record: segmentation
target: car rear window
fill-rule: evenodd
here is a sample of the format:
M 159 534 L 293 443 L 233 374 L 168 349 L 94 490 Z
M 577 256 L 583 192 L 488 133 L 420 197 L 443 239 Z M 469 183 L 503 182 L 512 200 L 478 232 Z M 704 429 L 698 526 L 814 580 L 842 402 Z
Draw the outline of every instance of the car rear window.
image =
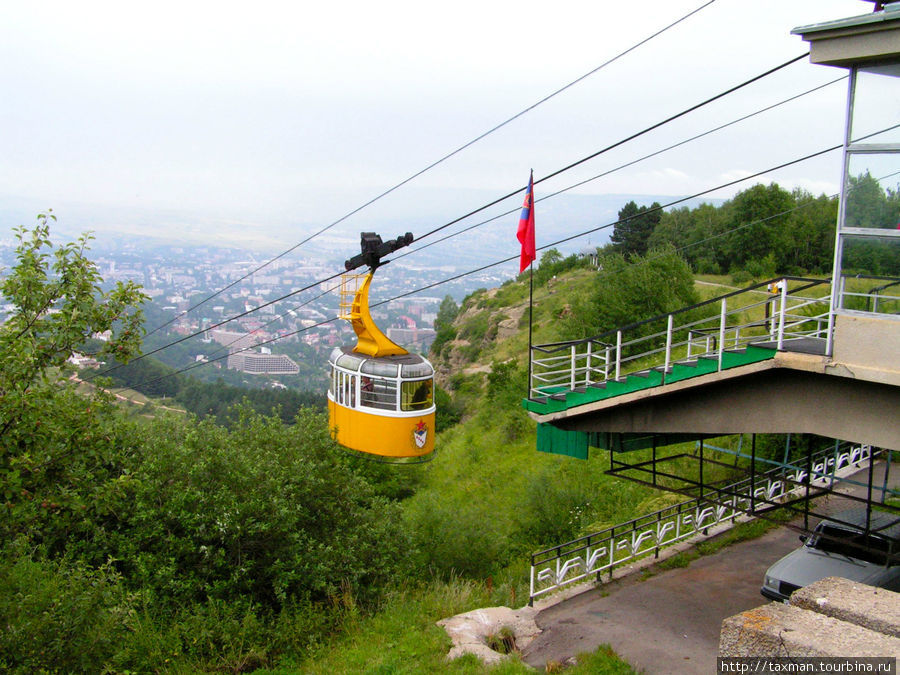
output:
M 828 553 L 835 553 L 878 565 L 897 564 L 897 560 L 891 560 L 891 542 L 883 537 L 872 534 L 867 535 L 832 525 L 826 525 L 817 529 L 817 535 L 811 540 L 809 545 L 813 548 Z

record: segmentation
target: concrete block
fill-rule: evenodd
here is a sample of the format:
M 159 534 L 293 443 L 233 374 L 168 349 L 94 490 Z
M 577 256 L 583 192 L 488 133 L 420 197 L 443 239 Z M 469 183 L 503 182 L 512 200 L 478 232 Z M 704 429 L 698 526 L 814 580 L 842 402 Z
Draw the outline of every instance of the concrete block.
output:
M 836 577 L 829 577 L 809 585 L 795 592 L 791 598 L 791 604 L 795 606 L 857 625 L 887 635 L 900 638 L 900 594 L 887 590 Z
M 819 656 L 852 657 L 861 656 L 884 657 L 900 657 L 900 638 L 885 635 L 825 615 L 780 603 L 771 603 L 728 618 L 723 621 L 718 654 L 723 657 L 756 656 L 787 657 L 815 657 Z

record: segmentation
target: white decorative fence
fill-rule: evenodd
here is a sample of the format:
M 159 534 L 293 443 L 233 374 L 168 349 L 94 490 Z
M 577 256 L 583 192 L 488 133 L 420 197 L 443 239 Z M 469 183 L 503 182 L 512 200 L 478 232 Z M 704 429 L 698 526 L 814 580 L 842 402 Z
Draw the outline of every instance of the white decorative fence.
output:
M 599 581 L 605 571 L 611 575 L 616 568 L 651 554 L 658 557 L 660 549 L 705 533 L 714 525 L 731 522 L 740 515 L 755 511 L 758 504 L 778 501 L 807 480 L 807 469 L 794 465 L 786 465 L 715 490 L 732 496 L 712 502 L 696 498 L 531 555 L 529 605 L 538 597 L 592 577 Z M 855 469 L 870 458 L 872 452 L 870 446 L 854 446 L 840 453 L 829 449 L 815 455 L 811 461 L 812 484 L 829 485 L 834 482 L 836 472 L 851 467 Z

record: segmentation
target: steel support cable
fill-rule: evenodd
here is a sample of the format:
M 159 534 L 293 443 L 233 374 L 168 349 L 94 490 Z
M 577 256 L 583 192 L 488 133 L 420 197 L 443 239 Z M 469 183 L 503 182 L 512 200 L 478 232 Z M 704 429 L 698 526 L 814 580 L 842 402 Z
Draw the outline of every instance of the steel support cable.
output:
M 610 145 L 532 182 L 536 185 L 584 163 L 684 116 L 779 71 L 808 56 L 809 52 L 800 55 L 690 107 Z M 496 205 L 526 190 L 528 186 L 523 186 L 489 203 L 475 209 L 436 228 L 417 238 L 418 241 L 426 238 L 486 209 Z
M 807 52 L 766 71 L 701 102 L 696 104 L 649 127 L 596 152 L 548 175 L 534 182 L 539 183 L 573 168 L 610 150 L 620 146 L 645 134 L 719 99 L 793 64 L 808 55 Z M 519 193 L 525 188 L 523 187 L 496 200 L 451 221 L 427 233 L 418 239 L 419 240 L 432 235 L 483 210 L 499 203 Z M 225 320 L 207 328 L 206 330 L 213 329 L 220 326 L 249 314 L 257 310 L 275 303 L 292 296 L 317 284 L 326 282 L 340 276 L 339 273 L 299 290 L 273 300 L 269 302 Z M 200 331 L 190 335 L 184 336 L 179 339 L 145 354 L 135 357 L 135 360 L 154 354 L 176 344 L 178 344 L 199 334 L 206 331 Z M 101 373 L 97 375 L 105 374 L 122 366 L 116 366 Z M 812 92 L 833 82 L 830 82 L 813 89 Z M 588 181 L 584 181 L 571 187 L 581 185 Z M 485 222 L 498 218 L 505 214 L 500 215 Z M 573 235 L 573 239 L 584 235 Z M 671 202 L 668 206 L 681 202 Z M 462 232 L 473 228 L 471 227 L 461 231 Z M 547 246 L 543 246 L 537 250 L 541 250 Z M 425 247 L 421 247 L 415 250 L 420 250 Z M 694 197 L 688 197 L 684 199 L 689 199 Z M 844 78 L 837 78 L 837 81 Z M 792 100 L 797 97 L 785 100 Z M 600 174 L 599 177 L 607 174 Z M 402 257 L 403 253 L 397 257 Z M 699 137 L 706 134 L 700 134 Z
M 661 206 L 649 208 L 641 213 L 587 230 L 539 247 L 535 250 L 548 249 L 581 237 L 627 222 L 632 219 L 669 208 L 690 200 L 740 183 L 823 155 L 844 147 L 839 144 L 769 168 L 741 178 L 719 185 L 667 203 Z M 371 305 L 379 306 L 432 288 L 499 265 L 518 259 L 520 255 L 516 254 L 512 256 L 420 288 Z M 853 140 L 857 142 L 900 128 L 900 123 L 891 126 Z M 717 236 L 722 236 L 769 219 L 764 218 L 731 229 Z M 893 173 L 883 176 L 880 180 L 897 174 Z
M 834 84 L 846 80 L 848 76 L 844 75 L 835 79 L 728 122 L 653 152 L 551 193 L 536 199 L 534 203 L 539 203 L 634 165 L 729 127 Z M 395 260 L 417 252 L 462 234 L 519 211 L 521 207 L 516 207 L 492 217 L 474 224 L 416 248 L 407 250 L 394 256 Z
M 564 171 L 575 167 L 582 163 L 626 142 L 644 134 L 686 114 L 722 97 L 754 82 L 794 63 L 805 56 L 805 54 L 788 61 L 748 80 L 708 99 L 689 108 L 649 127 L 644 130 L 631 135 L 628 139 L 621 140 L 583 159 L 568 165 L 566 168 L 557 170 L 545 177 L 534 182 L 536 183 L 541 182 L 552 176 L 558 175 Z M 207 327 L 205 330 L 196 332 L 182 337 L 166 345 L 157 348 L 152 351 L 137 356 L 131 361 L 139 360 L 145 357 L 159 352 L 172 346 L 190 339 L 199 335 L 207 330 L 211 330 L 230 322 L 243 317 L 251 313 L 280 301 L 309 289 L 316 285 L 327 282 L 341 275 L 339 273 L 309 285 L 299 290 L 280 297 L 258 306 L 253 309 L 246 311 Z M 518 190 L 477 209 L 444 225 L 436 228 L 419 239 L 429 236 L 472 215 L 501 202 L 508 198 L 517 194 L 524 188 Z M 707 134 L 735 123 L 753 115 L 776 106 L 804 95 L 803 93 L 790 98 L 761 110 L 722 126 L 704 133 L 696 136 L 698 138 Z M 577 238 L 606 227 L 610 227 L 619 223 L 612 223 L 590 231 L 574 235 L 568 239 L 562 240 L 553 244 L 549 244 L 540 247 L 536 250 L 543 250 L 549 246 L 553 246 L 559 243 L 563 243 L 572 239 Z M 618 169 L 616 169 L 600 174 L 597 176 L 554 193 L 543 198 L 544 199 L 554 196 L 566 190 L 573 188 L 600 177 L 608 174 Z M 487 220 L 460 231 L 458 234 L 473 229 L 478 226 L 495 220 L 512 212 L 508 212 Z M 710 191 L 705 191 L 689 197 L 684 198 L 675 202 L 671 202 L 659 208 L 662 209 L 682 202 L 707 193 Z M 95 375 L 94 377 L 105 375 L 121 367 L 124 364 L 120 364 Z M 843 79 L 842 77 L 814 88 L 804 93 L 809 93 Z M 689 142 L 692 139 L 688 139 L 670 147 L 646 156 L 651 157 L 673 147 Z M 508 261 L 504 260 L 487 266 L 488 268 Z M 461 275 L 462 277 L 475 272 L 471 272 Z M 423 246 L 415 250 L 418 251 L 426 247 Z M 442 241 L 450 237 L 446 237 L 437 241 Z M 654 212 L 653 210 L 643 212 L 646 213 Z M 407 254 L 399 254 L 398 258 Z M 726 187 L 735 183 L 731 183 L 724 186 Z M 638 159 L 631 164 L 642 160 Z M 739 179 L 738 182 L 745 179 Z M 397 296 L 401 298 L 406 296 Z M 411 291 L 414 293 L 419 291 Z
M 723 189 L 766 174 L 828 153 L 843 147 L 842 145 L 836 145 L 820 151 L 786 162 L 738 179 L 721 184 L 648 210 L 634 216 L 602 225 L 539 247 L 537 250 L 547 249 L 572 240 L 625 222 L 639 216 L 665 209 L 718 190 Z M 416 294 L 517 259 L 520 255 L 511 256 L 453 276 L 373 304 L 372 307 L 383 305 Z M 235 354 L 284 339 L 333 322 L 340 317 L 335 316 L 307 327 L 302 328 L 235 351 Z M 167 374 L 139 383 L 132 388 L 144 386 L 220 360 L 229 356 L 225 355 L 213 360 L 194 364 Z M 753 224 L 764 222 L 766 218 L 734 228 L 722 234 L 728 234 Z M 884 130 L 876 133 L 883 133 L 888 130 Z
M 554 247 L 573 240 L 628 221 L 634 218 L 660 211 L 718 190 L 733 186 L 740 183 L 795 164 L 832 152 L 844 146 L 839 144 L 769 168 L 735 180 L 724 183 L 719 185 L 641 212 L 640 214 L 592 228 L 538 247 L 538 251 Z M 478 272 L 515 260 L 519 259 L 519 252 L 515 255 L 493 262 L 478 268 L 391 298 L 372 305 L 373 307 L 395 301 Z
M 276 261 L 291 253 L 306 243 L 344 221 L 466 149 L 591 76 L 628 54 L 713 4 L 717 0 L 708 0 L 707 2 L 604 62 L 595 68 L 549 94 L 507 119 L 453 150 L 386 190 L 274 257 L 185 310 L 180 314 L 150 331 L 147 335 L 153 334 L 206 303 Z
M 338 287 L 333 287 L 301 303 L 296 304 L 292 307 L 278 315 L 263 325 L 244 335 L 253 335 L 265 329 L 277 321 L 283 319 L 286 315 L 311 303 L 333 292 Z M 211 355 L 212 356 L 230 347 L 242 339 L 245 336 L 243 335 L 228 343 L 221 345 L 218 349 L 214 350 Z
M 700 108 L 770 75 L 798 61 L 808 55 L 808 52 L 766 71 L 648 127 L 587 156 L 533 182 L 537 184 L 547 180 L 626 143 Z M 469 217 L 501 202 L 521 192 L 523 187 L 432 230 L 417 239 L 421 240 Z M 264 267 L 266 263 L 192 307 L 148 333 L 148 335 L 173 322 L 190 311 Z M 291 293 L 225 320 L 206 329 L 212 329 L 287 298 L 311 287 L 311 285 Z M 200 332 L 183 337 L 146 354 L 139 355 L 135 360 L 155 353 L 196 336 Z M 271 262 L 297 248 L 298 245 L 273 258 Z M 335 278 L 338 274 L 315 283 L 323 283 Z M 121 366 L 116 366 L 101 374 L 107 373 Z
M 244 347 L 207 361 L 195 363 L 185 367 L 136 384 L 129 387 L 114 387 L 110 388 L 111 391 L 117 389 L 121 391 L 125 389 L 133 389 L 136 391 L 141 391 L 137 388 L 154 384 L 165 379 L 176 376 L 199 367 L 205 366 L 226 359 L 233 354 L 239 354 L 254 348 L 267 345 L 275 342 L 333 322 L 341 317 L 334 316 L 310 326 L 293 331 L 284 335 L 271 338 L 250 346 Z

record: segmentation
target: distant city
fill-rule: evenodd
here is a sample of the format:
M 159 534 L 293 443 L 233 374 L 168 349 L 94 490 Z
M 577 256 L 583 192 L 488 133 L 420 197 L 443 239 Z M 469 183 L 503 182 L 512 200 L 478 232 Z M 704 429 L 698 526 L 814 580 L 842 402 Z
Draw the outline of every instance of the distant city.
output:
M 141 285 L 151 300 L 144 306 L 148 334 L 144 348 L 145 353 L 189 336 L 197 336 L 152 355 L 176 369 L 192 366 L 190 373 L 204 379 L 228 369 L 252 376 L 267 376 L 269 386 L 322 387 L 325 361 L 333 347 L 356 343 L 350 323 L 336 318 L 339 311 L 339 279 L 321 283 L 343 269 L 343 260 L 358 252 L 350 249 L 341 259 L 314 255 L 279 259 L 238 283 L 230 285 L 270 259 L 265 254 L 238 248 L 149 244 L 138 237 L 119 236 L 113 246 L 103 244 L 105 237 L 93 241 L 89 257 L 95 261 L 106 286 L 129 280 Z M 458 302 L 476 288 L 498 286 L 515 274 L 514 265 L 505 265 L 442 283 L 469 270 L 451 265 L 410 265 L 403 258 L 380 268 L 373 283 L 371 296 L 372 316 L 389 338 L 410 350 L 426 354 L 434 337 L 433 325 L 440 303 L 448 295 Z M 0 242 L 0 264 L 5 269 L 14 263 L 14 243 L 9 237 Z M 0 299 L 0 320 L 13 308 Z M 265 385 L 244 379 L 251 387 Z M 378 304 L 402 295 L 400 299 Z

